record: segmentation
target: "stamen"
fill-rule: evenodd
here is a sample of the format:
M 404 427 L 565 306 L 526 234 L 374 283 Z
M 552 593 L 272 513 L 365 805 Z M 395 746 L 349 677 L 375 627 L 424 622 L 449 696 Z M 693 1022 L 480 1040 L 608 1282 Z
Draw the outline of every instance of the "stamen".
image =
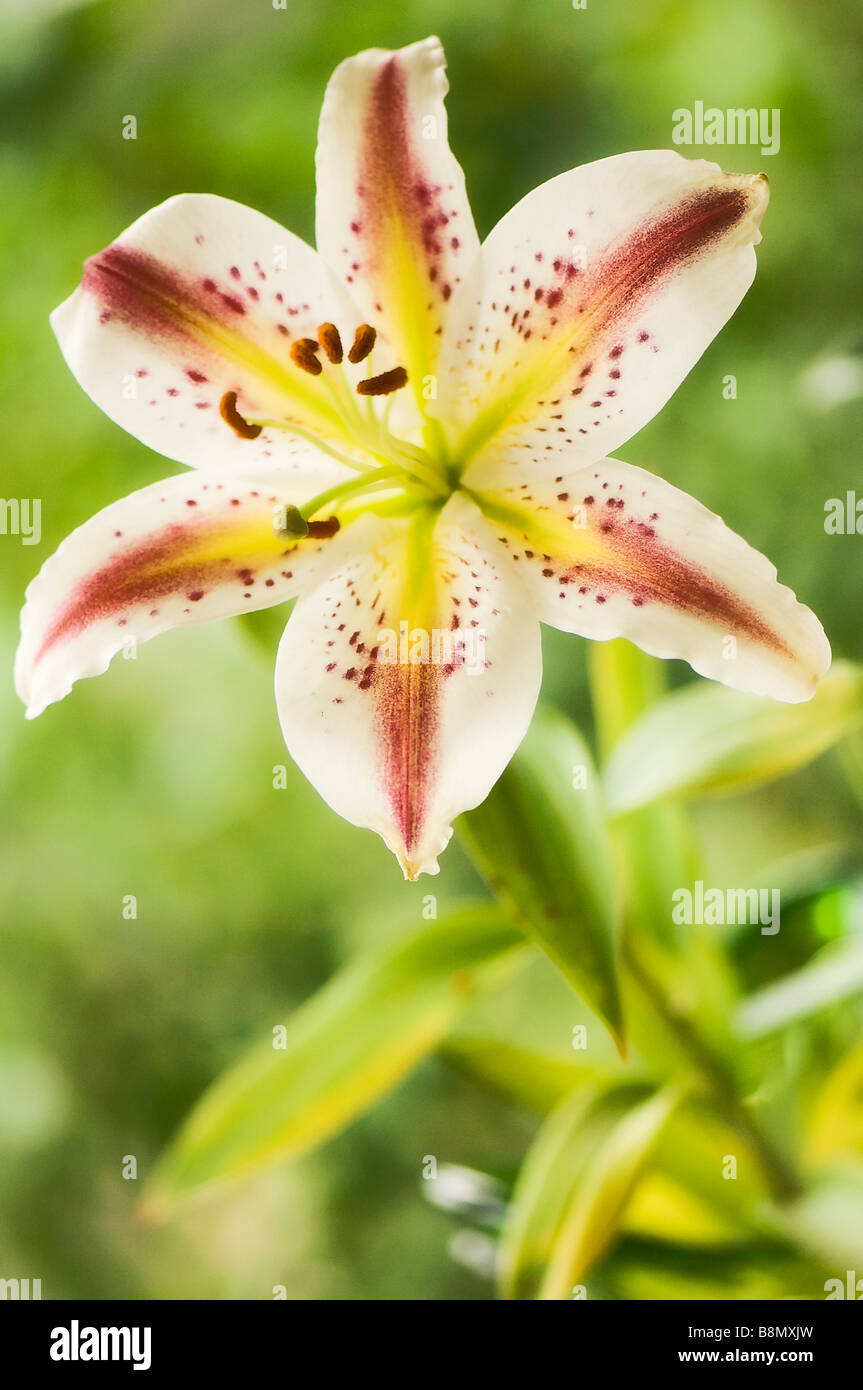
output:
M 343 345 L 338 331 L 335 325 L 331 323 L 323 323 L 318 328 L 318 340 L 331 364 L 338 365 L 343 362 Z
M 375 328 L 368 324 L 364 324 L 356 329 L 353 343 L 348 353 L 348 359 L 350 363 L 357 364 L 363 361 L 373 349 L 377 335 Z
M 325 539 L 333 536 L 340 530 L 340 522 L 337 516 L 333 515 L 323 521 L 308 521 L 308 536 L 314 538 L 321 538 Z
M 319 344 L 315 339 L 301 338 L 293 342 L 290 349 L 290 356 L 295 365 L 312 375 L 319 375 L 322 371 L 322 365 L 315 355 L 319 349 Z
M 357 393 L 364 396 L 379 396 L 389 394 L 400 389 L 407 383 L 408 377 L 406 369 L 400 366 L 376 376 L 359 381 L 356 386 Z
M 249 423 L 236 409 L 237 391 L 231 390 L 223 395 L 220 401 L 219 409 L 221 417 L 234 431 L 238 437 L 249 440 L 257 438 L 262 433 L 262 426 Z

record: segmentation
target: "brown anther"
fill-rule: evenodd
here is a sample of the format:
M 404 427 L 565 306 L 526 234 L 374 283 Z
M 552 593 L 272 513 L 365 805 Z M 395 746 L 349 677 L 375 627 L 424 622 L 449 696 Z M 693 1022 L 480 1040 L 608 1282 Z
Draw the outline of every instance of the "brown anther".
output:
M 356 386 L 357 393 L 364 396 L 379 396 L 389 394 L 400 389 L 407 383 L 408 377 L 406 369 L 400 366 L 376 376 L 359 381 Z
M 220 401 L 219 409 L 221 417 L 234 431 L 238 437 L 250 440 L 257 438 L 262 433 L 262 426 L 249 423 L 236 409 L 237 391 L 231 390 L 223 395 Z
M 368 324 L 364 324 L 356 329 L 353 343 L 348 353 L 348 360 L 353 364 L 357 364 L 363 361 L 373 349 L 377 336 L 375 328 Z
M 337 365 L 343 362 L 343 345 L 338 331 L 333 323 L 323 323 L 318 328 L 318 340 L 330 363 Z
M 340 528 L 339 518 L 333 515 L 325 520 L 308 522 L 308 536 L 314 538 L 320 538 L 325 539 L 330 538 L 336 534 Z
M 316 355 L 319 349 L 319 344 L 315 339 L 301 338 L 292 342 L 290 350 L 290 356 L 295 365 L 312 375 L 319 375 L 322 371 L 322 365 Z

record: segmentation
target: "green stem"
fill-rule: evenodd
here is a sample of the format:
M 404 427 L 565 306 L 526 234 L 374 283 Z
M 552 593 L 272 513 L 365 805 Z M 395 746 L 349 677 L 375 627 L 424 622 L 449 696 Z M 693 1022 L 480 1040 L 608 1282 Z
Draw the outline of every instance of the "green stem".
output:
M 622 954 L 625 967 L 680 1046 L 730 1125 L 747 1141 L 762 1168 L 767 1185 L 776 1201 L 788 1201 L 800 1192 L 800 1182 L 789 1165 L 741 1100 L 733 1073 L 687 1015 L 678 1010 L 645 960 L 645 952 L 636 945 L 637 933 L 651 928 L 657 936 L 655 921 L 640 909 L 646 883 L 637 879 L 629 884 L 635 919 L 627 923 Z M 598 742 L 604 757 L 645 709 L 663 693 L 666 678 L 661 665 L 624 640 L 591 644 L 589 655 L 590 684 Z M 674 817 L 679 808 L 658 805 L 616 827 L 625 868 L 641 867 L 647 875 L 647 886 L 665 886 L 666 881 L 679 881 L 687 857 L 684 846 L 669 844 L 681 830 Z M 638 858 L 647 844 L 652 868 L 648 869 Z M 666 856 L 660 866 L 660 852 Z
M 759 1162 L 767 1184 L 776 1200 L 785 1203 L 800 1194 L 801 1184 L 790 1165 L 757 1123 L 740 1098 L 733 1076 L 722 1059 L 717 1056 L 689 1018 L 675 1007 L 642 959 L 630 939 L 624 946 L 623 960 L 631 975 L 680 1044 L 707 1087 L 718 1108 L 732 1127 L 747 1141 Z
M 646 656 L 641 650 L 624 639 L 615 639 L 605 642 L 591 642 L 588 647 L 588 674 L 600 757 L 606 757 L 618 740 L 645 709 L 665 692 L 666 682 L 663 664 Z

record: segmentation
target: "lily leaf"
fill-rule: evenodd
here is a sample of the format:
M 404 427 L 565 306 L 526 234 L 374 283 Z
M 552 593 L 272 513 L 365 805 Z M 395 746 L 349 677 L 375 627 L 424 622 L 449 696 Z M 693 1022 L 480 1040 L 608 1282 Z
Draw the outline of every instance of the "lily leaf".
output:
M 560 713 L 540 711 L 520 749 L 485 802 L 459 819 L 458 830 L 470 854 L 506 907 L 567 978 L 589 1006 L 603 1018 L 620 1046 L 622 1019 L 617 968 L 618 907 L 613 855 L 604 819 L 598 781 L 587 746 L 575 726 Z
M 645 710 L 663 697 L 667 687 L 667 663 L 649 656 L 626 639 L 613 639 L 606 642 L 589 642 L 587 653 L 588 671 L 600 758 L 603 763 L 625 732 L 638 720 Z
M 570 1060 L 511 1043 L 504 1038 L 457 1033 L 443 1044 L 439 1053 L 447 1063 L 485 1089 L 512 1105 L 546 1115 L 576 1087 L 609 1077 L 613 1069 Z
M 555 1240 L 551 1258 L 538 1295 L 540 1300 L 558 1300 L 568 1297 L 573 1286 L 579 1283 L 605 1253 L 616 1237 L 625 1210 L 646 1167 L 664 1126 L 681 1099 L 681 1091 L 669 1086 L 630 1110 L 611 1130 L 599 1148 L 593 1151 L 574 1189 Z
M 694 849 L 685 811 L 681 805 L 667 802 L 617 820 L 610 828 L 626 910 L 627 927 L 640 935 L 650 935 L 669 945 L 675 936 L 667 905 L 675 888 L 694 877 Z M 667 693 L 667 663 L 650 657 L 624 639 L 588 644 L 588 670 L 596 731 L 602 764 L 632 726 Z
M 395 944 L 378 949 L 348 966 L 294 1014 L 281 1035 L 258 1045 L 208 1088 L 160 1160 L 144 1198 L 142 1217 L 160 1220 L 182 1201 L 229 1181 L 241 1179 L 322 1143 L 392 1088 L 427 1054 L 434 1050 L 469 1005 L 475 990 L 491 985 L 511 967 L 525 938 L 492 904 L 469 906 Z
M 784 1300 L 822 1296 L 823 1273 L 816 1262 L 776 1239 L 751 1238 L 708 1248 L 672 1243 L 667 1238 L 658 1240 L 624 1239 L 618 1251 L 603 1265 L 603 1296 L 624 1301 L 667 1301 Z
M 767 1213 L 777 1234 L 793 1241 L 820 1261 L 844 1285 L 847 1272 L 863 1270 L 863 1169 L 860 1165 L 846 1164 L 820 1175 L 810 1188 L 795 1202 L 789 1206 L 771 1209 Z M 824 1296 L 819 1290 L 813 1290 L 813 1296 Z
M 558 1105 L 541 1127 L 520 1172 L 504 1224 L 499 1250 L 498 1277 L 505 1298 L 562 1298 L 614 1241 L 625 1208 L 661 1131 L 681 1093 L 676 1089 L 652 1094 L 645 1085 L 589 1083 L 578 1087 Z
M 810 1120 L 806 1151 L 808 1159 L 814 1163 L 823 1163 L 840 1157 L 863 1159 L 863 1040 L 842 1057 L 820 1086 L 816 1096 Z
M 700 1246 L 717 1248 L 740 1241 L 746 1229 L 703 1200 L 689 1187 L 660 1171 L 651 1171 L 644 1176 L 633 1195 L 622 1222 L 622 1230 L 629 1236 L 673 1242 L 680 1246 Z
M 736 1018 L 736 1028 L 747 1041 L 752 1041 L 780 1031 L 845 999 L 863 993 L 863 936 L 854 935 L 824 947 L 798 970 L 746 997 L 739 1005 Z
M 577 1088 L 562 1100 L 541 1126 L 521 1168 L 507 1212 L 498 1249 L 498 1280 L 502 1297 L 510 1299 L 521 1299 L 534 1297 L 574 1183 L 590 1152 L 607 1132 L 620 1110 L 620 1104 L 613 1092 L 595 1084 Z
M 839 661 L 822 681 L 812 701 L 791 706 L 704 682 L 673 692 L 649 707 L 616 744 L 604 769 L 604 783 L 609 811 L 618 816 L 667 797 L 699 797 L 763 783 L 802 767 L 863 723 L 863 667 Z

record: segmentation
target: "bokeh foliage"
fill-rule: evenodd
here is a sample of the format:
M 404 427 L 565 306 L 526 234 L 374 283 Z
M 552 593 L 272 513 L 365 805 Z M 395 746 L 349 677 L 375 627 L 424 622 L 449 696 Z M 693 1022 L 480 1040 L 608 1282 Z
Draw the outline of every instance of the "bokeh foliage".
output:
M 440 879 L 407 886 L 378 840 L 339 821 L 291 766 L 285 791 L 272 788 L 273 767 L 286 761 L 271 694 L 277 624 L 225 624 L 164 637 L 27 726 L 8 679 L 0 684 L 0 769 L 4 806 L 0 883 L 0 1275 L 43 1278 L 44 1297 L 267 1297 L 277 1283 L 296 1298 L 488 1298 L 491 1286 L 446 1256 L 450 1227 L 421 1195 L 422 1156 L 471 1165 L 511 1185 L 535 1134 L 552 1075 L 573 1062 L 572 1028 L 585 1021 L 618 1085 L 620 1063 L 587 1009 L 538 953 L 521 972 L 471 1002 L 455 1041 L 346 1132 L 172 1223 L 150 1230 L 133 1215 L 141 1184 L 121 1180 L 123 1155 L 137 1155 L 142 1180 L 205 1086 L 355 956 L 421 930 L 423 895 L 435 892 L 440 913 L 485 890 L 457 840 L 444 855 Z M 43 498 L 42 546 L 2 536 L 2 643 L 10 672 L 21 594 L 37 566 L 72 527 L 120 495 L 175 470 L 117 429 L 83 395 L 61 361 L 46 315 L 76 284 L 81 261 L 150 206 L 178 191 L 212 191 L 250 203 L 312 239 L 314 134 L 323 86 L 336 61 L 364 46 L 396 46 L 438 31 L 449 53 L 451 142 L 464 167 L 481 235 L 530 187 L 574 164 L 628 149 L 669 146 L 673 109 L 694 103 L 781 108 L 782 152 L 765 161 L 755 149 L 692 150 L 744 171 L 766 168 L 773 188 L 754 290 L 667 408 L 622 454 L 695 494 L 777 563 L 781 578 L 820 614 L 838 655 L 860 661 L 858 537 L 824 534 L 824 501 L 857 487 L 861 395 L 838 398 L 836 357 L 851 374 L 860 354 L 861 13 L 841 0 L 815 6 L 778 0 L 570 6 L 563 0 L 431 0 L 295 3 L 278 12 L 263 0 L 109 0 L 81 6 L 33 3 L 0 7 L 2 496 Z M 862 745 L 853 732 L 817 761 L 779 781 L 688 805 L 685 824 L 708 882 L 777 882 L 789 906 L 776 939 L 726 930 L 689 948 L 678 984 L 703 1000 L 705 1028 L 720 1051 L 741 996 L 753 1041 L 729 1063 L 778 1145 L 813 1162 L 829 1152 L 859 1153 L 859 993 L 839 990 L 814 1015 L 800 1010 L 800 976 L 821 948 L 860 931 Z M 680 1197 L 703 1167 L 690 1121 L 693 1178 L 670 1163 L 685 1140 L 661 1138 L 656 1169 L 635 1195 L 625 1246 L 600 1269 L 596 1292 L 625 1296 L 819 1291 L 824 1266 L 807 1231 L 849 1223 L 855 1199 L 830 1196 L 795 1215 L 793 1270 L 783 1230 L 723 1228 L 711 1191 Z M 544 693 L 595 742 L 583 642 L 547 632 Z M 640 866 L 644 934 L 683 860 L 669 853 L 680 806 L 663 806 L 661 845 L 642 828 L 626 859 Z M 656 1253 L 655 1226 L 674 1215 L 689 1237 Z M 138 116 L 138 141 L 120 139 L 125 114 Z M 535 1053 L 550 1060 L 541 1082 L 529 1080 Z M 722 378 L 737 376 L 738 399 L 723 400 Z M 122 918 L 125 894 L 137 895 L 137 920 Z

